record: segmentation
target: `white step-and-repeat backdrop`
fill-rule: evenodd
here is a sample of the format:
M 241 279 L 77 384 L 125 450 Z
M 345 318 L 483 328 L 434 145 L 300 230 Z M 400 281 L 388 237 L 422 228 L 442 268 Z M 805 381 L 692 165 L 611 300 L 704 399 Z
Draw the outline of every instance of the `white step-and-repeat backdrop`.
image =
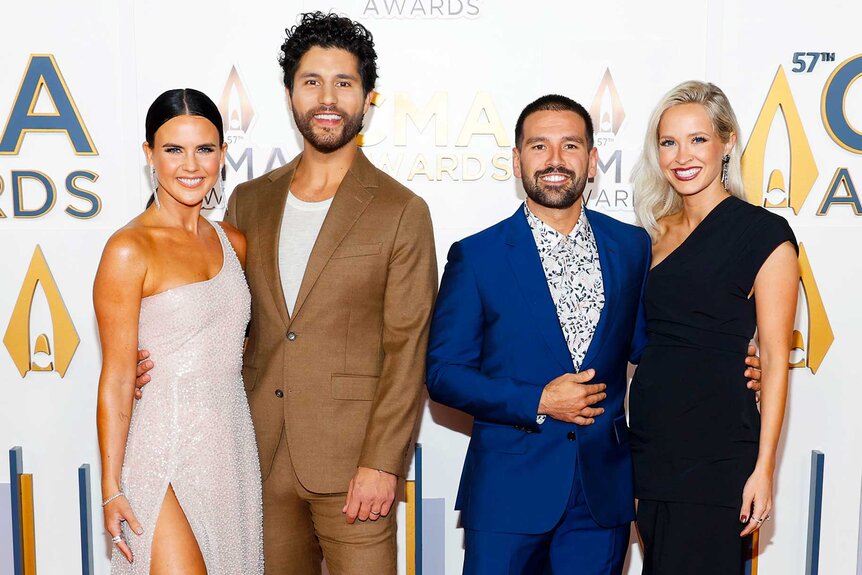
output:
M 743 130 L 745 176 L 752 199 L 787 217 L 801 242 L 802 282 L 787 420 L 781 445 L 774 520 L 765 526 L 751 571 L 772 575 L 803 574 L 818 554 L 820 574 L 858 574 L 862 436 L 858 374 L 862 337 L 860 304 L 862 217 L 862 80 L 861 5 L 833 0 L 816 2 L 780 1 L 601 2 L 454 0 L 235 1 L 95 0 L 76 2 L 14 0 L 4 3 L 0 79 L 0 335 L 0 451 L 22 446 L 24 505 L 23 546 L 33 546 L 40 574 L 82 573 L 78 467 L 91 464 L 94 573 L 107 573 L 108 542 L 101 524 L 95 405 L 100 356 L 91 298 L 92 282 L 105 239 L 142 209 L 149 193 L 141 148 L 144 113 L 155 96 L 168 88 L 195 87 L 211 95 L 225 114 L 229 147 L 228 188 L 286 163 L 301 146 L 287 108 L 276 56 L 285 31 L 302 11 L 332 9 L 363 22 L 374 34 L 381 68 L 374 107 L 366 120 L 362 143 L 371 160 L 426 199 L 433 214 L 441 271 L 449 244 L 510 215 L 524 196 L 511 169 L 514 122 L 523 106 L 540 95 L 556 91 L 582 102 L 595 117 L 601 171 L 589 194 L 588 205 L 625 221 L 633 221 L 630 176 L 650 110 L 664 92 L 684 79 L 706 79 L 724 88 L 734 106 Z M 423 514 L 422 571 L 427 575 L 460 573 L 463 537 L 453 505 L 470 423 L 466 416 L 429 404 L 421 421 Z M 10 467 L 4 456 L 0 468 L 0 574 L 12 573 L 12 516 Z M 408 540 L 406 505 L 401 504 L 400 572 L 413 572 L 414 550 Z M 823 452 L 822 496 L 812 495 L 812 450 Z M 628 573 L 640 573 L 640 551 L 631 543 Z M 220 218 L 227 197 L 210 197 L 213 218 Z

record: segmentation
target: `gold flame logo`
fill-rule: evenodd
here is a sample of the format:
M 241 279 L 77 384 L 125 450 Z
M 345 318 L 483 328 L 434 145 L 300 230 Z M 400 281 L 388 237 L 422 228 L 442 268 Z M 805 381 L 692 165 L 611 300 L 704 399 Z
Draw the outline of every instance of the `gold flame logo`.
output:
M 609 68 L 605 72 L 593 99 L 589 112 L 594 124 L 595 133 L 612 133 L 616 136 L 625 118 L 625 114 L 620 97 Z
M 232 67 L 219 102 L 219 109 L 222 115 L 225 132 L 234 132 L 239 131 L 246 134 L 250 128 L 255 115 L 248 93 L 235 65 Z
M 808 324 L 807 337 L 803 336 L 802 332 L 795 329 L 793 333 L 792 348 L 801 351 L 804 355 L 802 359 L 790 364 L 790 368 L 809 368 L 815 375 L 834 341 L 834 336 L 823 301 L 815 280 L 807 253 L 803 244 L 799 243 L 799 261 L 802 290 L 806 299 L 808 312 Z
M 790 207 L 797 216 L 818 177 L 818 171 L 808 139 L 805 133 L 799 113 L 783 68 L 779 67 L 745 149 L 741 159 L 744 186 L 751 202 L 755 204 L 773 208 Z M 770 128 L 779 109 L 782 113 L 788 136 L 790 151 L 790 176 L 789 181 L 780 170 L 774 169 L 769 172 L 768 185 L 764 187 L 766 145 L 769 135 Z M 768 195 L 774 190 L 779 190 L 782 198 L 777 201 L 770 201 Z
M 818 169 L 783 67 L 779 66 L 741 159 L 744 185 L 749 199 L 753 204 L 773 208 L 791 208 L 797 215 L 808 196 L 818 176 Z M 834 340 L 834 334 L 804 245 L 800 242 L 799 253 L 800 281 L 808 312 L 808 324 L 807 333 L 794 328 L 792 344 L 794 349 L 803 352 L 802 360 L 789 364 L 791 368 L 809 368 L 813 374 L 819 369 Z M 779 110 L 782 114 L 789 142 L 789 178 L 778 169 L 770 169 L 768 181 L 764 176 L 768 169 L 765 164 L 766 150 L 770 129 Z
M 64 377 L 80 341 L 76 330 L 42 251 L 37 244 L 21 288 L 8 326 L 3 341 L 22 377 L 31 371 L 41 372 L 50 371 L 57 371 L 61 378 Z M 30 346 L 31 338 L 31 311 L 36 289 L 40 284 L 47 300 L 52 323 L 54 347 L 53 360 L 42 365 L 33 358 L 39 354 L 51 356 L 51 340 L 47 334 L 42 333 L 37 336 L 32 350 Z

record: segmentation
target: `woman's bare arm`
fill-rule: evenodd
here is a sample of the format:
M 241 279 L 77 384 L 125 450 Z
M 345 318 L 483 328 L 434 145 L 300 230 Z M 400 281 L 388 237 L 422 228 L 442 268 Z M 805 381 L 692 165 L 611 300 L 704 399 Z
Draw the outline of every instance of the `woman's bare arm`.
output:
M 761 427 L 758 457 L 755 469 L 745 486 L 740 518 L 744 521 L 750 521 L 741 534 L 746 535 L 759 527 L 758 519 L 763 520 L 771 513 L 773 502 L 772 498 L 773 476 L 776 464 L 776 453 L 784 417 L 788 383 L 788 370 L 792 333 L 797 303 L 799 279 L 798 262 L 795 251 L 790 242 L 786 242 L 774 250 L 758 272 L 754 286 L 754 294 L 756 301 L 757 329 L 760 343 L 762 372 L 761 413 Z
M 94 304 L 100 335 L 102 354 L 102 368 L 99 383 L 97 410 L 97 427 L 102 466 L 102 500 L 110 498 L 120 492 L 120 476 L 133 405 L 138 348 L 138 323 L 144 283 L 147 271 L 146 245 L 133 230 L 120 230 L 109 240 L 104 250 L 94 284 Z M 123 497 L 113 500 L 105 509 L 105 524 L 112 536 L 120 534 L 120 519 L 127 520 L 134 531 L 139 533 L 140 527 Z M 122 542 L 120 548 L 130 561 L 131 554 Z

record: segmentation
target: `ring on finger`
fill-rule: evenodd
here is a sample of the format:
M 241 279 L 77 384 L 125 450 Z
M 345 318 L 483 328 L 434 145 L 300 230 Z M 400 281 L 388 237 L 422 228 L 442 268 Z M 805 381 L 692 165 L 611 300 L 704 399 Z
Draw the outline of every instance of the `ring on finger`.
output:
M 381 514 L 381 512 L 372 510 L 372 511 L 368 512 L 372 515 L 376 516 L 380 516 Z
M 114 545 L 118 544 L 123 541 L 123 539 L 121 535 L 115 535 L 117 536 L 113 536 L 111 540 Z

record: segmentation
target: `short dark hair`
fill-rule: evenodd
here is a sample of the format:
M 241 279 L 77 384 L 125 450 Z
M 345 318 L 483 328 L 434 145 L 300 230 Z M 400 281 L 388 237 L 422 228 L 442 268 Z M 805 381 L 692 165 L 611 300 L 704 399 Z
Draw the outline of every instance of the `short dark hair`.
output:
M 549 94 L 541 97 L 526 106 L 517 119 L 515 130 L 515 137 L 516 147 L 520 150 L 523 139 L 523 125 L 526 118 L 533 113 L 541 111 L 570 111 L 575 113 L 582 117 L 586 126 L 586 133 L 588 149 L 592 149 L 594 141 L 593 128 L 593 122 L 588 112 L 582 105 L 567 97 L 555 94 Z
M 335 48 L 346 50 L 357 57 L 364 93 L 368 94 L 373 89 L 377 79 L 377 58 L 372 35 L 362 24 L 332 13 L 315 12 L 303 13 L 299 24 L 285 30 L 286 38 L 281 47 L 281 54 L 278 61 L 283 71 L 283 82 L 288 91 L 292 93 L 295 74 L 301 59 L 312 47 Z

